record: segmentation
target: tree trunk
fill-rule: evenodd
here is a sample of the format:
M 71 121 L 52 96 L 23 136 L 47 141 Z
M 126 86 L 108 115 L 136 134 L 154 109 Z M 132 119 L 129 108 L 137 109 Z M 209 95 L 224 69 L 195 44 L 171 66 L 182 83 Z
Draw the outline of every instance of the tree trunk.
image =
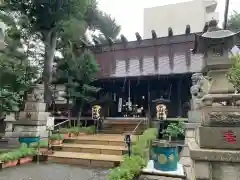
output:
M 52 78 L 52 73 L 54 56 L 56 48 L 57 38 L 57 33 L 51 30 L 43 33 L 45 49 L 44 62 L 43 78 L 44 88 L 44 101 L 49 105 L 51 101 L 51 89 L 50 89 Z

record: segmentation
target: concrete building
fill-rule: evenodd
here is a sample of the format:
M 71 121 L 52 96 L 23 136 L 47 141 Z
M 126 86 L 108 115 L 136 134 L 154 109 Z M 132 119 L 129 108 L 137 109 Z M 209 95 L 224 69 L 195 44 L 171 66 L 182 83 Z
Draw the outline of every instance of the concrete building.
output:
M 217 12 L 215 12 L 217 5 L 217 0 L 191 0 L 191 1 L 174 4 L 168 5 L 149 8 L 144 8 L 144 38 L 151 38 L 151 30 L 155 30 L 158 37 L 163 37 L 168 35 L 168 29 L 170 26 L 173 30 L 174 35 L 184 34 L 185 30 L 187 24 L 191 26 L 191 32 L 201 32 L 206 22 L 208 22 L 213 19 L 219 20 L 219 16 Z

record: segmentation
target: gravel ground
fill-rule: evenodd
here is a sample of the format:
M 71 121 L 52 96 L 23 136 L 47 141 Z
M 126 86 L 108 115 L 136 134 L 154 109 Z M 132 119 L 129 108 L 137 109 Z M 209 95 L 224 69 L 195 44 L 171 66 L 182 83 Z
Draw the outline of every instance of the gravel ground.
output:
M 15 168 L 3 169 L 0 173 L 0 180 L 106 180 L 106 177 L 108 173 L 108 170 L 96 169 L 87 169 L 81 168 L 77 166 L 72 166 L 56 164 L 29 164 L 25 165 L 19 166 Z

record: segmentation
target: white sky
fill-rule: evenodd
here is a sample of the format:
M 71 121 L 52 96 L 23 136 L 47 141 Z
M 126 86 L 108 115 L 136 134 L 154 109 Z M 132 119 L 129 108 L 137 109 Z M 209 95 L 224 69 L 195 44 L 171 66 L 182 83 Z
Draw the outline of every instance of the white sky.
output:
M 101 9 L 107 13 L 111 14 L 116 20 L 118 24 L 120 24 L 122 28 L 121 34 L 124 34 L 128 39 L 129 40 L 134 40 L 135 38 L 135 32 L 139 32 L 142 36 L 143 34 L 143 9 L 148 7 L 152 7 L 162 5 L 171 4 L 188 1 L 190 0 L 98 0 L 100 9 Z M 230 7 L 229 16 L 233 10 L 240 12 L 240 0 L 230 0 Z M 224 12 L 225 0 L 217 0 L 219 1 L 218 5 L 217 10 L 220 14 L 220 22 L 223 22 Z

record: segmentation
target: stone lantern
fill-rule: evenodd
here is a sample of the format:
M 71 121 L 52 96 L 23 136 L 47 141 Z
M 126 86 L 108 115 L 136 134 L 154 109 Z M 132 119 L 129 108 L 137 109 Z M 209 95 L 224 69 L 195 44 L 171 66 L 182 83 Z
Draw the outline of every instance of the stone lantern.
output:
M 196 99 L 200 102 L 198 109 L 201 113 L 201 117 L 200 126 L 196 128 L 194 139 L 188 143 L 192 165 L 192 173 L 196 180 L 214 180 L 237 179 L 240 175 L 240 113 L 240 109 L 238 106 L 240 98 L 240 94 L 236 94 L 233 86 L 227 79 L 226 74 L 231 66 L 231 61 L 229 57 L 229 53 L 234 46 L 234 39 L 237 34 L 230 31 L 217 28 L 217 24 L 215 20 L 210 22 L 208 31 L 196 38 L 196 46 L 194 50 L 195 53 L 202 53 L 204 60 L 203 74 L 198 77 L 196 83 L 198 90 L 194 89 Z M 208 76 L 203 76 L 204 73 Z
M 201 35 L 196 37 L 197 44 L 195 48 L 195 53 L 199 53 L 203 54 L 204 62 L 203 73 L 207 73 L 207 76 L 211 77 L 211 88 L 209 89 L 209 93 L 212 94 L 224 93 L 225 94 L 230 93 L 234 93 L 233 85 L 229 83 L 226 77 L 226 74 L 231 66 L 232 62 L 229 58 L 229 53 L 234 46 L 234 40 L 237 33 L 234 33 L 228 30 L 222 30 L 217 27 L 217 21 L 213 20 L 209 22 L 209 27 L 208 31 Z

